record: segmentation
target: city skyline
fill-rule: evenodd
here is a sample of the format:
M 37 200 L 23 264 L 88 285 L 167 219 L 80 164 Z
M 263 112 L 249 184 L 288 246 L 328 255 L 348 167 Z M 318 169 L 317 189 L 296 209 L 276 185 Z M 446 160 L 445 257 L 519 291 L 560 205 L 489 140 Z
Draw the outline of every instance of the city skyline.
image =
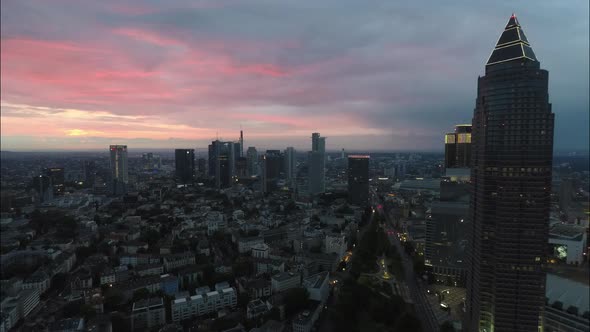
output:
M 109 144 L 125 144 L 134 150 L 206 147 L 216 136 L 237 142 L 241 125 L 246 146 L 281 148 L 291 146 L 306 152 L 310 133 L 319 132 L 329 138 L 326 150 L 394 150 L 442 151 L 440 134 L 459 123 L 470 123 L 473 107 L 475 74 L 482 75 L 482 62 L 492 51 L 487 40 L 495 40 L 507 15 L 514 11 L 531 32 L 528 36 L 545 67 L 551 72 L 551 98 L 556 115 L 555 151 L 588 149 L 588 4 L 580 1 L 566 6 L 543 2 L 531 9 L 508 3 L 471 7 L 461 4 L 430 5 L 436 17 L 410 5 L 383 4 L 373 7 L 344 3 L 322 4 L 311 14 L 303 4 L 295 3 L 279 7 L 253 2 L 242 4 L 220 2 L 145 4 L 136 3 L 79 5 L 68 2 L 68 22 L 63 21 L 64 11 L 54 4 L 27 2 L 2 2 L 2 150 L 21 151 L 70 150 L 105 150 Z M 293 29 L 282 25 L 291 22 Z

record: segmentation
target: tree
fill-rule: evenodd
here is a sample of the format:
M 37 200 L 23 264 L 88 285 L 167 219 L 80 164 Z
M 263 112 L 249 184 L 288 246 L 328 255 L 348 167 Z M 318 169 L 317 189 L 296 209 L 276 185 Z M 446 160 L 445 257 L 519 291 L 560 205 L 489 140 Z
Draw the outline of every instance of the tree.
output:
M 132 299 L 133 299 L 133 302 L 137 302 L 136 301 L 149 298 L 151 295 L 151 294 L 147 288 L 141 288 L 141 289 L 134 291 Z
M 394 326 L 393 331 L 406 331 L 421 332 L 422 330 L 421 324 L 417 317 L 410 313 L 406 312 L 399 317 Z
M 440 330 L 440 332 L 455 332 L 455 331 L 454 327 L 452 323 L 448 321 L 446 321 L 441 325 Z
M 306 308 L 309 297 L 309 292 L 304 288 L 293 288 L 286 291 L 285 297 L 285 304 L 286 302 L 285 312 L 287 316 L 293 315 Z

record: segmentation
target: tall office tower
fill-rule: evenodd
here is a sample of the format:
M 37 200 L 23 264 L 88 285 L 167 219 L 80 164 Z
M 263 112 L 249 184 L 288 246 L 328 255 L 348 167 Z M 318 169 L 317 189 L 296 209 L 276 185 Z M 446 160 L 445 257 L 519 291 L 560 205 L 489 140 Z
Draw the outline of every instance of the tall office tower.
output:
M 455 285 L 464 286 L 466 269 L 465 262 L 468 249 L 467 234 L 469 224 L 469 172 L 465 172 L 461 177 L 447 176 L 440 183 L 440 197 L 431 203 L 430 211 L 427 215 L 425 223 L 425 240 L 424 257 L 426 270 L 432 273 L 438 283 L 444 283 L 448 285 Z
M 341 159 L 345 159 L 345 151 L 343 148 L 341 151 L 341 156 L 340 157 Z
M 154 167 L 154 157 L 153 153 L 143 153 L 142 156 L 142 163 L 143 169 L 148 170 L 153 169 Z
M 195 160 L 194 149 L 175 149 L 175 174 L 177 179 L 182 183 L 186 184 L 190 183 L 194 180 L 195 172 Z
M 291 187 L 294 185 L 296 174 L 296 152 L 294 148 L 292 147 L 287 147 L 284 152 L 284 157 L 285 167 L 284 165 L 285 173 L 285 177 L 287 181 Z
M 51 180 L 54 195 L 62 195 L 65 190 L 65 172 L 63 167 L 51 167 L 44 169 L 44 174 L 52 179 Z
M 253 176 L 258 175 L 258 155 L 257 151 L 255 147 L 248 147 L 246 155 L 248 167 L 248 174 L 249 176 Z
M 312 133 L 312 151 L 319 151 L 319 150 L 320 142 L 319 144 L 320 138 L 320 133 Z
M 470 124 L 455 125 L 455 132 L 445 134 L 445 168 L 467 168 L 471 167 L 471 139 L 472 125 Z
M 240 130 L 240 138 L 239 142 L 240 146 L 240 152 L 239 156 L 242 157 L 244 157 L 244 150 L 243 152 L 244 146 L 243 132 L 244 131 Z
M 244 178 L 248 176 L 248 167 L 247 158 L 245 157 L 238 157 L 236 161 L 235 176 L 237 178 Z
M 217 175 L 215 179 L 217 188 L 227 188 L 231 186 L 231 179 L 232 181 L 230 161 L 227 155 L 221 155 L 218 157 L 217 164 L 218 170 Z
M 39 202 L 43 203 L 53 199 L 54 195 L 54 191 L 53 189 L 51 177 L 47 175 L 41 175 L 33 177 L 33 188 L 37 193 L 39 197 Z
M 94 186 L 97 170 L 95 161 L 84 161 L 83 165 L 84 175 L 84 180 L 86 187 L 90 187 Z
M 325 137 L 321 137 L 319 133 L 312 133 L 312 151 L 308 152 L 309 193 L 312 195 L 320 194 L 325 192 Z
M 209 147 L 209 175 L 215 177 L 215 181 L 217 188 L 225 188 L 231 186 L 234 174 L 237 153 L 239 153 L 239 144 L 232 142 L 226 142 L 215 140 Z
M 197 162 L 197 168 L 199 176 L 202 177 L 206 175 L 207 162 L 206 159 L 202 158 L 199 158 Z
M 541 329 L 545 299 L 545 279 L 544 262 L 546 262 L 550 205 L 554 117 L 548 95 L 548 72 L 542 69 L 516 17 L 512 15 L 485 67 L 485 76 L 478 78 L 478 94 L 473 118 L 472 183 L 472 197 L 470 207 L 470 267 L 468 272 L 466 301 L 468 309 L 464 329 L 470 331 L 537 331 Z
M 209 146 L 209 176 L 215 177 L 218 180 L 220 180 L 220 177 L 224 177 L 229 176 L 230 179 L 232 179 L 234 174 L 236 158 L 239 151 L 239 144 L 232 142 L 224 142 L 217 140 L 212 142 Z M 220 174 L 220 163 L 219 161 L 221 157 L 223 157 L 228 160 L 226 161 L 227 167 L 224 167 L 223 172 L 230 172 L 227 174 Z M 221 183 L 220 181 L 215 181 L 217 184 Z
M 265 154 L 262 159 L 263 161 L 263 177 L 262 182 L 264 192 L 268 192 L 273 191 L 277 189 L 277 183 L 279 179 L 282 167 L 283 161 L 283 157 L 280 150 L 267 150 Z
M 362 207 L 367 205 L 369 197 L 369 163 L 370 159 L 369 155 L 348 155 L 348 162 L 347 172 L 348 180 L 348 197 L 351 204 L 357 205 Z
M 110 145 L 110 163 L 112 190 L 113 194 L 118 195 L 124 194 L 126 191 L 126 187 L 128 183 L 128 172 L 127 149 L 127 145 Z
M 570 204 L 571 204 L 573 191 L 573 180 L 570 178 L 563 178 L 560 184 L 558 196 L 559 196 L 559 206 L 562 211 L 566 211 Z

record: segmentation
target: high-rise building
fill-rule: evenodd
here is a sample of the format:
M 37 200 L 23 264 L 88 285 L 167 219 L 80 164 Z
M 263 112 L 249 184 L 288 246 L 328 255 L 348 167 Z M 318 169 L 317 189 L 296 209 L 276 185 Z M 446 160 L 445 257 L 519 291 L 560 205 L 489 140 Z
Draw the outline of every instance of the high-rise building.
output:
M 244 143 L 243 132 L 244 131 L 240 130 L 240 137 L 239 141 L 240 147 L 240 152 L 239 156 L 242 157 L 244 157 L 244 153 L 243 148 L 244 150 Z
M 185 183 L 190 183 L 194 180 L 195 172 L 195 160 L 194 149 L 175 149 L 175 163 L 176 177 L 180 182 Z
M 292 187 L 295 181 L 296 173 L 296 152 L 294 148 L 292 147 L 287 147 L 285 151 L 284 150 L 285 173 L 285 177 L 290 186 Z
M 467 168 L 471 167 L 471 129 L 472 125 L 470 124 L 455 125 L 455 131 L 452 133 L 447 133 L 445 136 L 445 168 Z
M 126 187 L 128 183 L 128 170 L 127 149 L 127 145 L 110 145 L 110 166 L 111 174 L 112 192 L 116 195 L 124 194 L 127 188 Z
M 235 162 L 237 158 L 237 153 L 239 153 L 239 146 L 233 142 L 226 142 L 215 140 L 209 146 L 209 176 L 214 177 L 218 188 L 221 188 L 220 185 L 227 184 L 221 187 L 225 187 L 229 186 L 234 175 L 235 166 Z M 220 161 L 220 160 L 223 160 L 223 168 Z M 225 178 L 229 179 L 226 184 Z
M 469 182 L 462 179 L 452 179 L 452 177 L 445 177 L 440 184 L 440 198 L 432 202 L 426 220 L 424 257 L 426 270 L 432 274 L 436 282 L 441 283 L 464 286 L 466 269 L 465 264 L 468 249 L 467 232 L 469 225 Z
M 258 155 L 257 151 L 255 147 L 248 147 L 246 155 L 248 167 L 248 174 L 249 176 L 253 176 L 258 175 Z
M 63 167 L 51 167 L 44 169 L 44 174 L 52 179 L 51 180 L 54 195 L 62 195 L 65 190 L 65 172 Z
M 516 17 L 512 15 L 486 65 L 484 77 L 478 77 L 478 92 L 473 120 L 472 171 L 472 196 L 470 206 L 471 223 L 469 240 L 470 251 L 466 301 L 467 307 L 464 329 L 468 331 L 540 331 L 545 301 L 545 264 L 547 251 L 551 190 L 554 115 L 551 110 L 548 93 L 548 72 L 542 69 Z
M 94 186 L 97 170 L 95 161 L 84 161 L 83 165 L 84 175 L 84 180 L 86 187 L 90 187 Z
M 571 204 L 573 191 L 573 180 L 570 178 L 563 178 L 560 184 L 558 196 L 559 196 L 559 206 L 562 211 L 566 211 L 570 204 Z
M 37 193 L 39 197 L 39 201 L 42 203 L 46 202 L 54 198 L 54 192 L 52 184 L 52 180 L 50 176 L 46 175 L 40 175 L 33 177 L 33 188 Z
M 236 161 L 235 177 L 240 178 L 246 178 L 248 175 L 248 167 L 247 158 L 245 157 L 238 157 Z
M 199 175 L 200 176 L 204 176 L 206 175 L 207 161 L 205 158 L 199 158 L 197 162 L 197 167 Z
M 320 194 L 325 192 L 325 137 L 321 137 L 319 133 L 312 133 L 312 151 L 308 152 L 309 193 L 312 195 Z
M 283 160 L 283 157 L 280 150 L 267 150 L 265 154 L 262 159 L 263 163 L 263 170 L 262 174 L 263 176 L 262 183 L 264 192 L 269 192 L 277 189 L 277 183 L 279 179 L 281 172 Z
M 143 169 L 148 170 L 152 169 L 154 165 L 153 158 L 154 157 L 153 153 L 143 153 L 142 155 L 142 159 Z
M 348 194 L 349 202 L 354 205 L 363 206 L 367 205 L 369 197 L 369 167 L 370 155 L 348 155 L 348 162 L 347 172 L 348 180 Z

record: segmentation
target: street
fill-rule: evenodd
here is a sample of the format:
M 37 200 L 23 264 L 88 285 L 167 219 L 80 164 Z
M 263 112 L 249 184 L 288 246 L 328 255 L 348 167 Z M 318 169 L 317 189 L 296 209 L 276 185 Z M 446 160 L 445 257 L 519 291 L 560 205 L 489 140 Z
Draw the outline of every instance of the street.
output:
M 422 281 L 418 282 L 413 269 L 413 264 L 411 259 L 403 248 L 400 241 L 395 232 L 387 232 L 390 241 L 397 249 L 400 255 L 404 269 L 406 284 L 408 288 L 416 310 L 417 315 L 422 318 L 423 327 L 424 331 L 430 331 L 434 332 L 439 330 L 439 325 L 435 314 L 427 298 L 426 291 L 422 285 Z M 386 223 L 392 227 L 394 226 L 388 214 L 380 207 L 378 212 L 386 219 Z

